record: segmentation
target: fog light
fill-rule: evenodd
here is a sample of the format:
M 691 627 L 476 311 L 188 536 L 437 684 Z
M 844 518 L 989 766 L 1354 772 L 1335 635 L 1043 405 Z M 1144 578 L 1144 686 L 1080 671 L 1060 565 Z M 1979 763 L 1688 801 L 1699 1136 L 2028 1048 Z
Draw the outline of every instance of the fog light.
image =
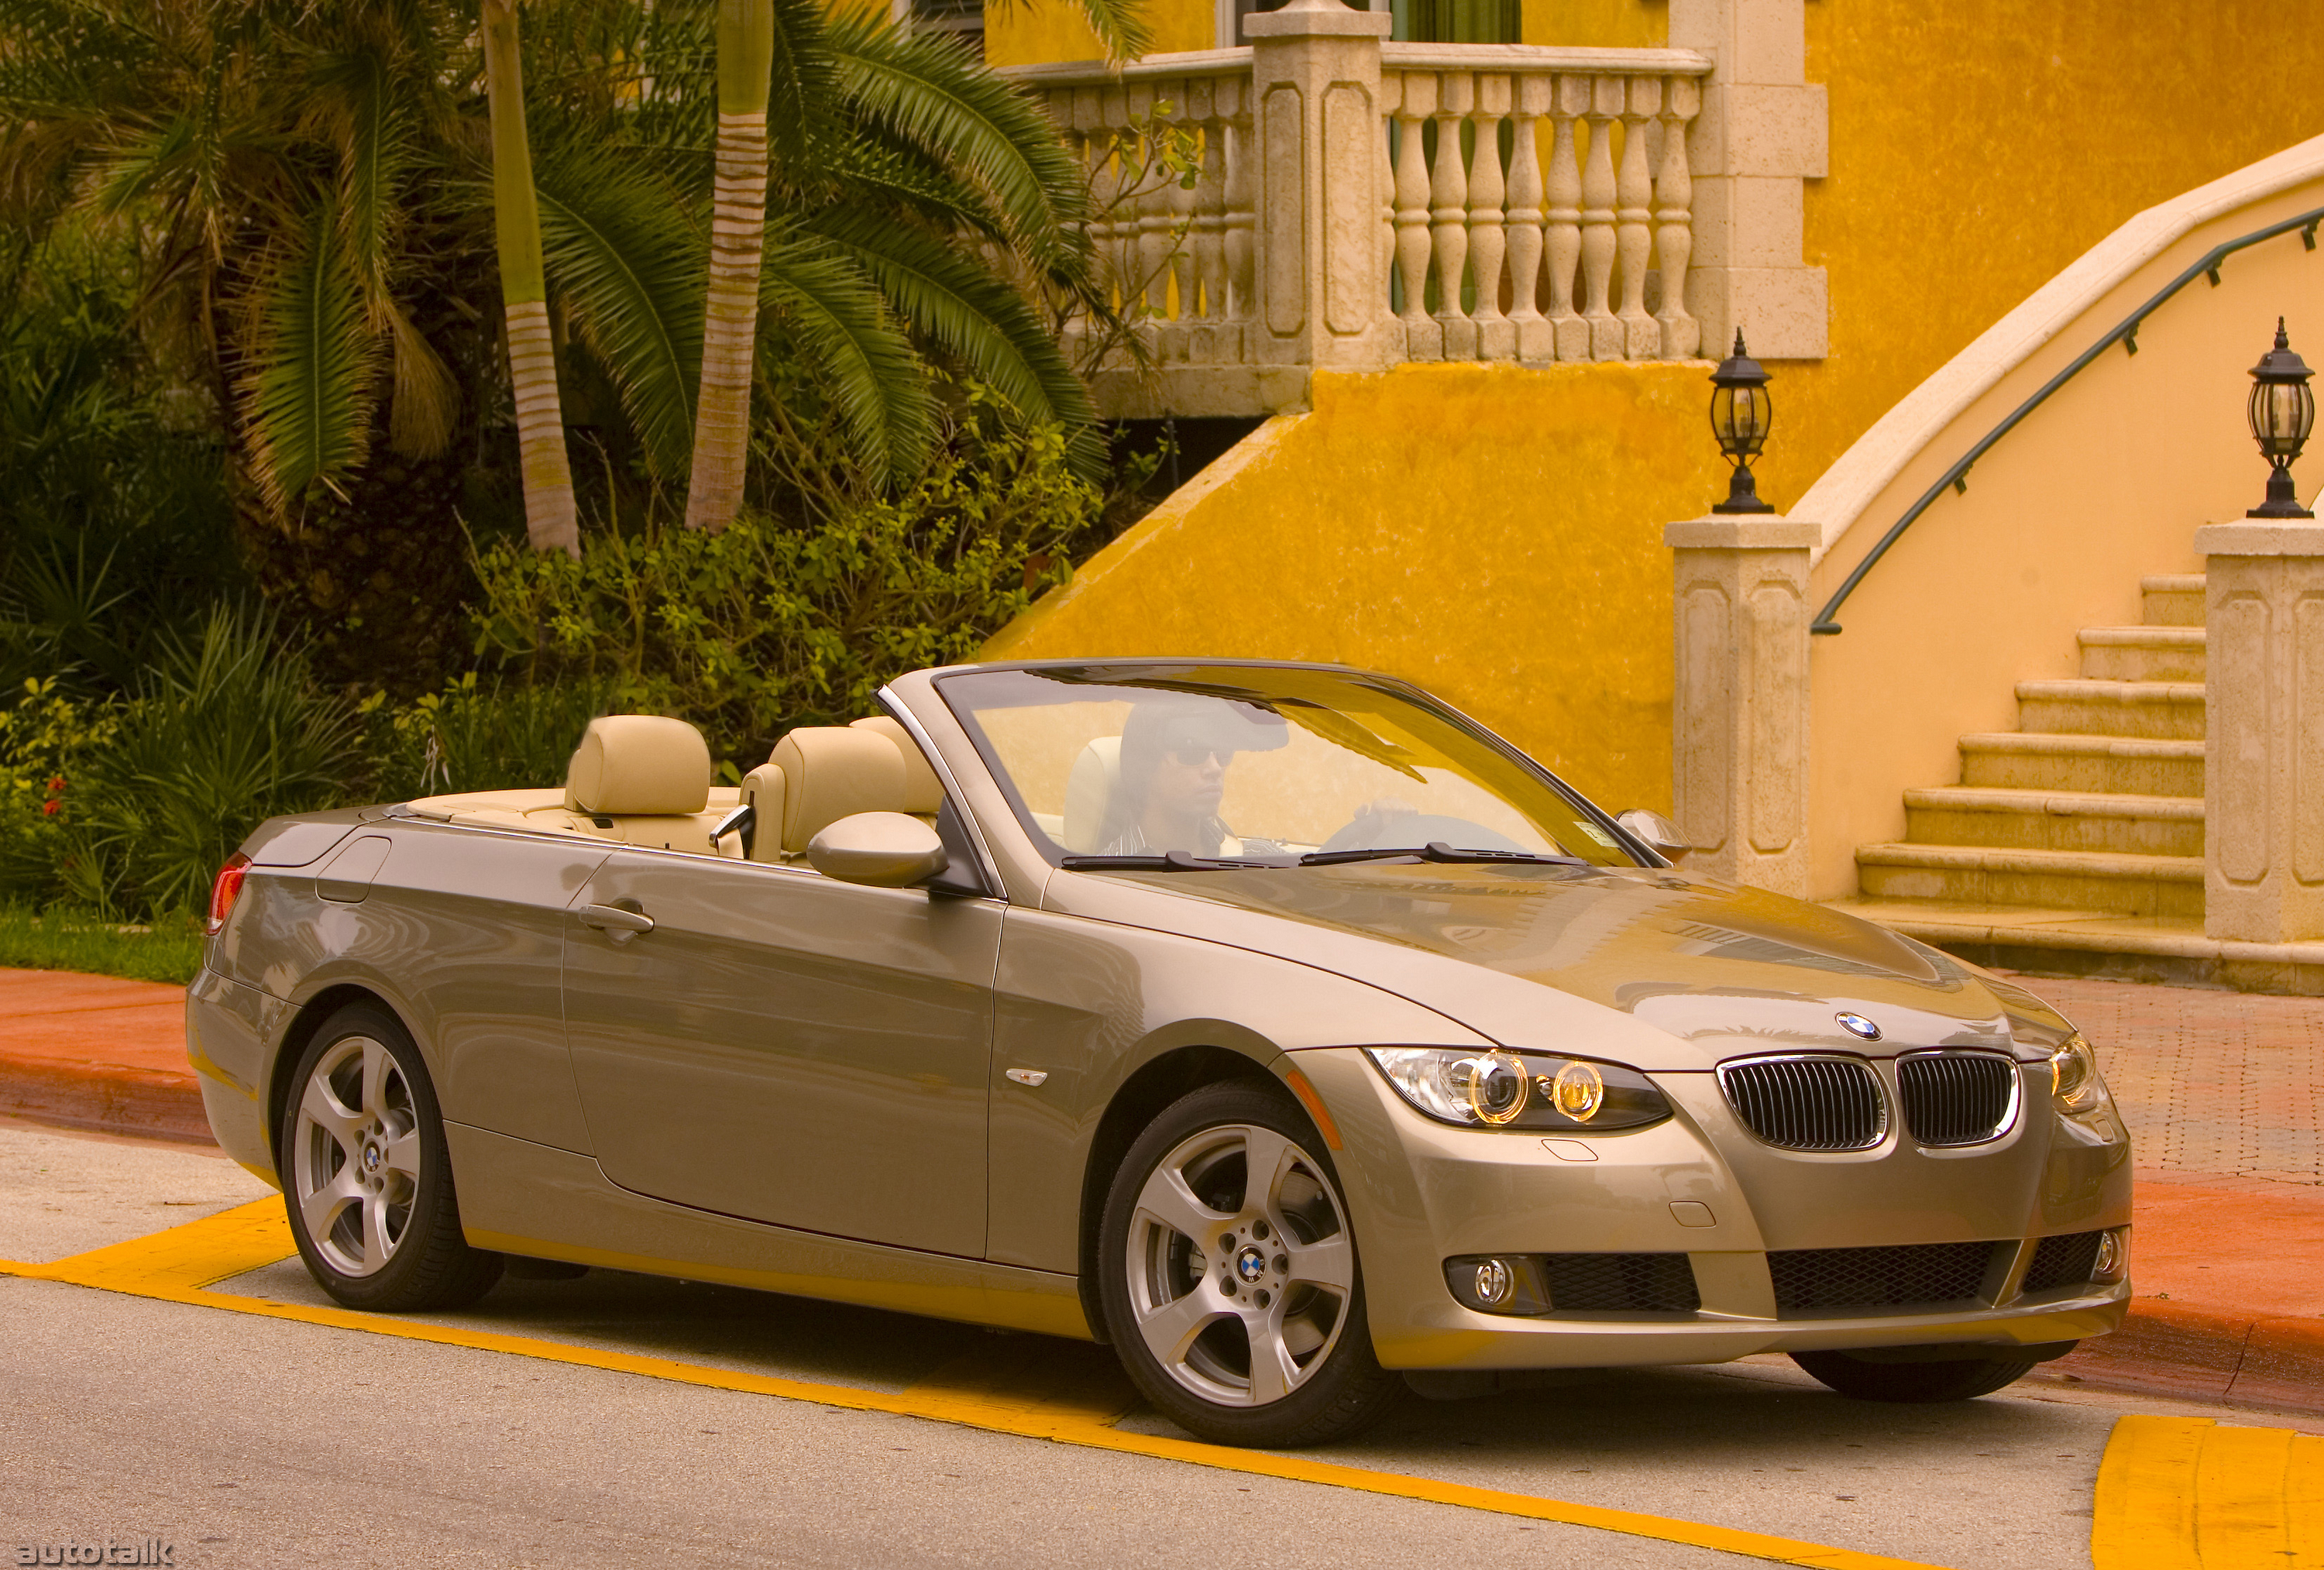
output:
M 1497 1308 L 1506 1307 L 1515 1292 L 1515 1275 L 1506 1262 L 1499 1259 L 1489 1259 L 1476 1264 L 1474 1273 L 1474 1290 L 1477 1299 L 1485 1307 Z
M 2128 1237 L 2127 1228 L 2106 1231 L 2101 1235 L 2092 1271 L 2092 1281 L 2101 1283 L 2112 1283 L 2123 1281 L 2127 1270 Z

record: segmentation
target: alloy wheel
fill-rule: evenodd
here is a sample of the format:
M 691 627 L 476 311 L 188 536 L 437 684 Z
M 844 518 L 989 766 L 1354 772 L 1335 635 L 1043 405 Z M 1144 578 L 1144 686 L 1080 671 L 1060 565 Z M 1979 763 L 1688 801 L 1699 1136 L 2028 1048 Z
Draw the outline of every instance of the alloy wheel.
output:
M 297 1105 L 290 1149 L 292 1197 L 315 1248 L 332 1270 L 351 1277 L 373 1276 L 388 1263 L 406 1237 L 420 1180 L 422 1148 L 411 1086 L 393 1055 L 378 1040 L 353 1034 L 337 1042 L 316 1061 Z
M 1233 1123 L 1206 1129 L 1179 1143 L 1152 1171 L 1140 1189 L 1129 1230 L 1126 1262 L 1130 1304 L 1139 1334 L 1157 1363 L 1177 1383 L 1208 1402 L 1259 1408 L 1279 1401 L 1324 1366 L 1347 1322 L 1357 1274 L 1345 1211 L 1322 1164 L 1288 1137 L 1265 1126 Z

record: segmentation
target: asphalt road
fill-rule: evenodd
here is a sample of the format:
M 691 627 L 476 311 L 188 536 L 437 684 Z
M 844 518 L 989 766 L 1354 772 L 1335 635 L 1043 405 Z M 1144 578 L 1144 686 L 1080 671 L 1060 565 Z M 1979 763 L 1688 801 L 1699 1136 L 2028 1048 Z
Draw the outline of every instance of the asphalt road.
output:
M 1757 1562 L 1672 1543 L 1457 1507 L 550 1361 L 0 1275 L 0 1556 L 25 1545 L 164 1539 L 187 1565 L 685 1563 L 771 1565 L 1709 1566 Z M 1861 1405 L 1827 1393 L 1778 1359 L 1717 1368 L 1615 1372 L 1465 1402 L 1413 1403 L 1375 1434 L 1323 1456 L 1341 1464 L 1741 1528 L 1961 1570 L 2050 1570 L 2087 1564 L 2093 1482 L 2114 1419 L 2126 1411 L 2210 1415 L 2245 1425 L 2282 1419 L 2033 1382 L 1978 1402 L 1933 1409 Z M 437 1322 L 865 1391 L 901 1391 L 980 1364 L 1106 1371 L 1096 1349 L 714 1287 L 595 1272 L 576 1282 L 507 1281 L 474 1310 Z M 50 1261 L 182 1224 L 264 1194 L 257 1181 L 214 1154 L 51 1133 L 0 1119 L 0 1259 Z M 322 1303 L 294 1259 L 221 1285 L 244 1298 Z M 1133 1414 L 1120 1428 L 1167 1436 L 1168 1425 Z

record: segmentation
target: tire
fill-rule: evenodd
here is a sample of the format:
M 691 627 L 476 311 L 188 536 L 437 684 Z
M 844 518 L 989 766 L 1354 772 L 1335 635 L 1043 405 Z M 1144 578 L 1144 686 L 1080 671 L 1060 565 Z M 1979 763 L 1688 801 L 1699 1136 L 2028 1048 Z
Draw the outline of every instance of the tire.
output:
M 1969 1400 L 1999 1391 L 2038 1366 L 2038 1360 L 1970 1358 L 1954 1361 L 1879 1363 L 1838 1351 L 1792 1353 L 1795 1364 L 1839 1394 L 1858 1400 L 1901 1403 L 1938 1403 Z
M 1099 1241 L 1100 1296 L 1107 1330 L 1125 1369 L 1145 1396 L 1171 1420 L 1207 1440 L 1239 1446 L 1297 1448 L 1350 1436 L 1382 1417 L 1403 1395 L 1402 1380 L 1379 1367 L 1371 1345 L 1354 1242 L 1334 1167 L 1310 1122 L 1293 1100 L 1262 1082 L 1236 1080 L 1197 1088 L 1165 1110 L 1134 1143 L 1111 1186 Z M 1262 1191 L 1246 1180 L 1255 1152 L 1273 1174 Z
M 481 1298 L 502 1276 L 503 1255 L 469 1247 L 463 1235 L 441 1116 L 423 1060 L 406 1029 L 380 1005 L 356 1003 L 337 1012 L 318 1031 L 298 1062 L 284 1115 L 279 1164 L 290 1226 L 309 1274 L 332 1299 L 351 1308 L 410 1313 L 460 1307 Z

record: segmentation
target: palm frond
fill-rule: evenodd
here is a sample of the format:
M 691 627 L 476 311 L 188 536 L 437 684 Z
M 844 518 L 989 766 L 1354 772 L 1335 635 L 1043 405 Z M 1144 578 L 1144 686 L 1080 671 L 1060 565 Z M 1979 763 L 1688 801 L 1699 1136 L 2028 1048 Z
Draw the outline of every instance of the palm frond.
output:
M 883 308 L 881 292 L 860 267 L 817 238 L 803 236 L 784 241 L 771 236 L 761 267 L 761 308 L 792 326 L 797 349 L 821 372 L 840 406 L 848 435 L 865 466 L 899 480 L 916 471 L 934 438 L 936 414 L 925 368 Z
M 261 278 L 252 295 L 250 349 L 240 388 L 253 475 L 269 509 L 280 519 L 289 519 L 315 487 L 344 496 L 343 480 L 367 457 L 377 375 L 377 342 L 366 328 L 361 295 L 327 205 L 318 202 L 305 227 L 281 237 L 261 264 Z
M 1082 431 L 1094 422 L 1094 408 L 1049 333 L 1022 295 L 944 238 L 858 209 L 835 209 L 815 218 L 808 228 L 835 252 L 860 265 L 912 330 L 954 356 L 1029 419 Z M 1094 451 L 1076 447 L 1076 464 L 1093 463 Z
M 695 439 L 693 396 L 701 363 L 706 241 L 687 215 L 691 206 L 659 176 L 611 150 L 573 143 L 545 150 L 535 166 L 544 258 L 550 283 L 570 312 L 576 328 L 607 368 L 657 473 L 683 474 Z
M 324 53 L 310 72 L 309 86 L 318 97 L 318 112 L 339 152 L 339 212 L 348 259 L 363 282 L 374 328 L 388 326 L 388 272 L 400 224 L 401 191 L 414 160 L 410 108 L 387 54 L 378 41 L 365 38 L 346 50 Z
M 838 19 L 831 26 L 830 45 L 838 61 L 843 86 L 854 113 L 887 127 L 977 188 L 1004 216 L 1014 245 L 1046 267 L 1063 247 L 1069 226 L 1084 216 L 1087 199 L 1082 174 L 1047 115 L 1028 97 L 947 40 L 933 34 L 906 35 L 885 22 L 857 14 Z
M 455 435 L 462 401 L 457 381 L 447 366 L 392 298 L 385 300 L 386 319 L 392 349 L 392 374 L 388 431 L 390 445 L 401 454 L 421 458 L 438 456 L 447 450 Z
M 770 150 L 778 159 L 796 161 L 805 156 L 812 126 L 829 119 L 841 96 L 840 79 L 830 50 L 829 24 L 822 0 L 761 0 L 771 6 L 773 27 L 773 58 L 767 116 Z

